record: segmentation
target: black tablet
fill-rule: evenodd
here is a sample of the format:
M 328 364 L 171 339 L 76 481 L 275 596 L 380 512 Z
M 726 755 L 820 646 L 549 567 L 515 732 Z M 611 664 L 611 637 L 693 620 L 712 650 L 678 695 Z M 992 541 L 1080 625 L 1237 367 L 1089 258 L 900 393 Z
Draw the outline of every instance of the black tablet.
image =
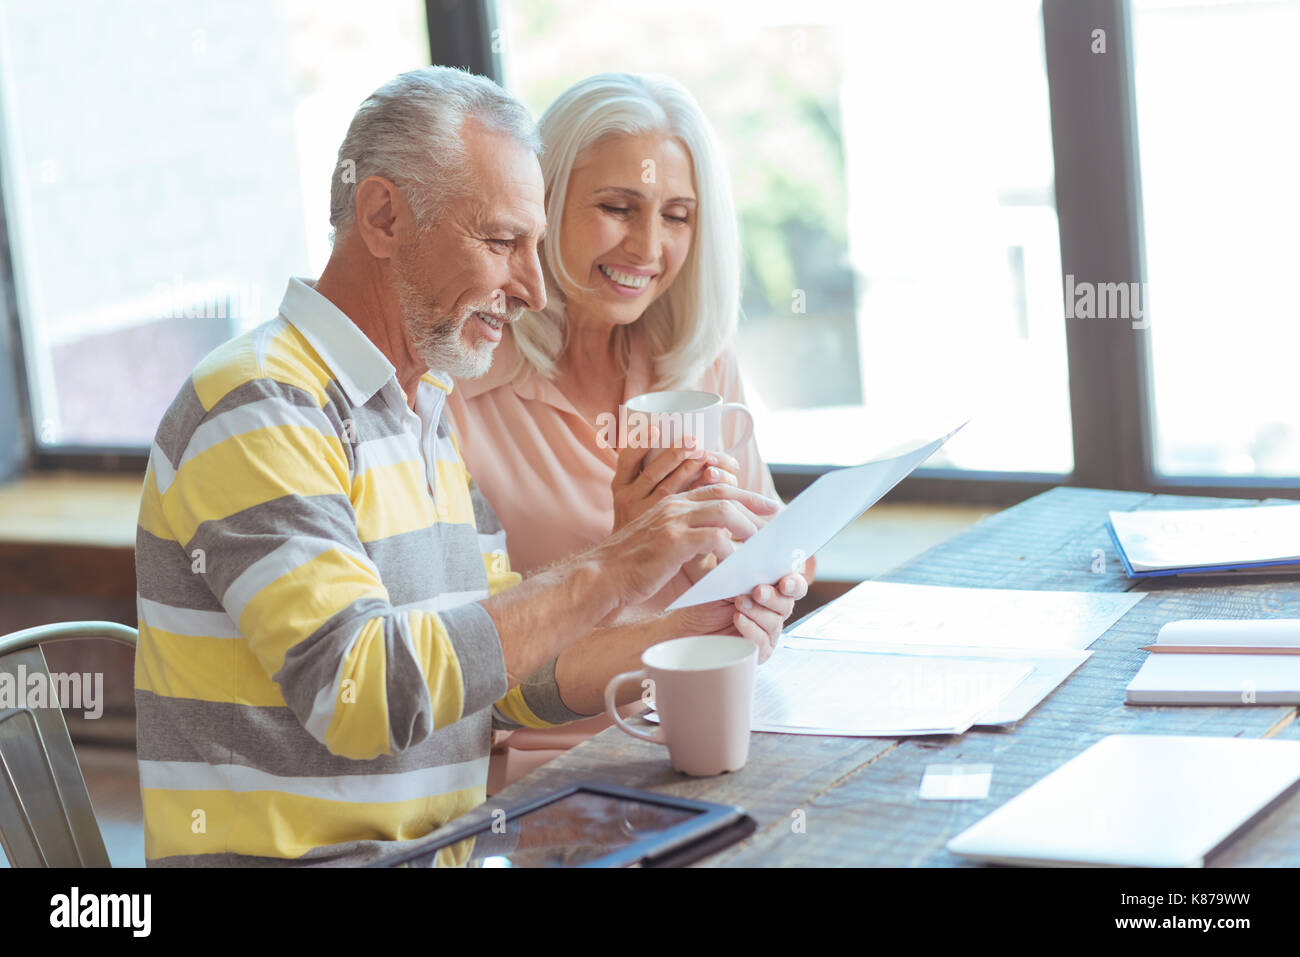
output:
M 739 807 L 695 801 L 593 782 L 569 787 L 516 807 L 493 809 L 486 819 L 442 835 L 406 853 L 377 862 L 375 866 L 586 867 L 682 867 L 747 837 L 757 828 L 755 822 Z

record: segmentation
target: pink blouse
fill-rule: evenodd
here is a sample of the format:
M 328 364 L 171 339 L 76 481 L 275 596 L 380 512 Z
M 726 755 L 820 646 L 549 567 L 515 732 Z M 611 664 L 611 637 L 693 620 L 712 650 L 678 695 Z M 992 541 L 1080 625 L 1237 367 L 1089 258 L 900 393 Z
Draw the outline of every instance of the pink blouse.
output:
M 468 469 L 497 514 L 505 530 L 507 549 L 512 567 L 526 573 L 594 545 L 612 533 L 613 522 L 612 482 L 618 450 L 604 446 L 611 433 L 617 442 L 617 429 L 598 430 L 598 423 L 584 420 L 565 396 L 558 384 L 531 371 L 515 382 L 508 378 L 518 359 L 511 330 L 507 326 L 489 372 L 482 378 L 457 380 L 446 405 Z M 727 348 L 690 388 L 721 394 L 727 402 L 745 402 L 736 356 Z M 776 498 L 773 481 L 752 437 L 733 454 L 741 466 L 737 480 L 744 487 Z M 634 328 L 623 402 L 652 389 L 653 363 L 643 337 Z M 642 608 L 646 611 L 660 611 L 690 585 L 682 572 Z M 743 416 L 728 415 L 726 441 L 742 433 Z

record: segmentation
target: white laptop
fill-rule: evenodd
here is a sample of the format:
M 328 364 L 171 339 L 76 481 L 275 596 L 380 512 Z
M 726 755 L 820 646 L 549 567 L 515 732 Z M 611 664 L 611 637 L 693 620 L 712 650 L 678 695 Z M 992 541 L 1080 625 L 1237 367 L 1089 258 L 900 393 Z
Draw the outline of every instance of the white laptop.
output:
M 1114 735 L 1101 740 L 947 843 L 949 851 L 967 858 L 1007 864 L 1082 866 L 1201 867 L 1209 854 L 1245 828 L 1288 793 L 1300 778 L 1300 741 L 1157 735 Z

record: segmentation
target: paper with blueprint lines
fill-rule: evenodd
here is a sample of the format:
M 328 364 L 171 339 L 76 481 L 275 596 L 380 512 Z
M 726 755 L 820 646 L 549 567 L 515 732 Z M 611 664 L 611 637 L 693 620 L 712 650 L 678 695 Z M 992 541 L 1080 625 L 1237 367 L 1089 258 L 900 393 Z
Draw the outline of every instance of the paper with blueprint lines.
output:
M 757 670 L 751 729 L 756 731 L 847 736 L 893 736 L 963 733 L 1007 695 L 1034 670 L 1026 662 L 813 650 L 782 646 Z
M 830 471 L 822 475 L 749 539 L 672 603 L 667 611 L 746 594 L 758 585 L 775 583 L 828 543 L 836 534 L 875 503 L 964 426 L 964 422 L 943 436 L 864 465 Z

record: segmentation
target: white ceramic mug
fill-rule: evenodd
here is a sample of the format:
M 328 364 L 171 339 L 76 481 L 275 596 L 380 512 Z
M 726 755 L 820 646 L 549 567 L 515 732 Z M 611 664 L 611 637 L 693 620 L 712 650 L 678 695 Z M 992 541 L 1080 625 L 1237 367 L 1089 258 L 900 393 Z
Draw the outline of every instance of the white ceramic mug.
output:
M 699 777 L 742 769 L 748 756 L 757 646 L 742 637 L 711 635 L 679 638 L 654 645 L 641 654 L 643 669 L 614 676 L 605 689 L 606 712 L 623 731 L 642 740 L 667 746 L 674 770 Z M 655 707 L 661 723 L 655 732 L 642 732 L 627 724 L 617 710 L 616 697 L 619 686 L 628 681 L 653 679 Z
M 650 427 L 658 427 L 659 436 L 645 460 L 647 464 L 665 449 L 681 447 L 687 437 L 694 438 L 699 446 L 707 451 L 733 452 L 750 439 L 753 433 L 754 421 L 752 413 L 742 403 L 727 403 L 716 393 L 687 390 L 670 390 L 646 393 L 632 398 L 626 403 L 627 445 L 648 443 Z M 729 413 L 742 414 L 746 421 L 742 437 L 728 448 L 723 446 L 723 416 Z

